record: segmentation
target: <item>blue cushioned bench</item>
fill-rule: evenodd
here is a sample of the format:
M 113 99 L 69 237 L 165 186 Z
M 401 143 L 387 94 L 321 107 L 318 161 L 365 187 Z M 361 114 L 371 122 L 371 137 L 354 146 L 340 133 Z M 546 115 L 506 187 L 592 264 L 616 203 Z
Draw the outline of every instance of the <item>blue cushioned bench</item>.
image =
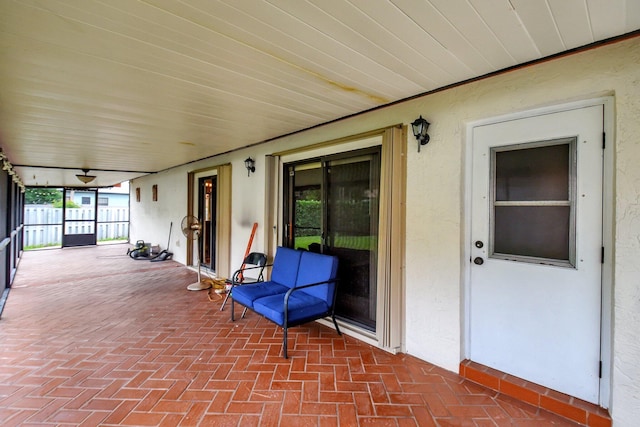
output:
M 232 287 L 231 294 L 231 320 L 235 322 L 234 313 L 234 301 L 259 314 L 282 327 L 284 332 L 283 345 L 284 358 L 288 358 L 287 353 L 287 328 L 330 316 L 339 335 L 341 334 L 335 318 L 334 308 L 336 296 L 338 259 L 333 256 L 298 250 L 278 246 L 271 272 L 271 279 L 268 281 Z

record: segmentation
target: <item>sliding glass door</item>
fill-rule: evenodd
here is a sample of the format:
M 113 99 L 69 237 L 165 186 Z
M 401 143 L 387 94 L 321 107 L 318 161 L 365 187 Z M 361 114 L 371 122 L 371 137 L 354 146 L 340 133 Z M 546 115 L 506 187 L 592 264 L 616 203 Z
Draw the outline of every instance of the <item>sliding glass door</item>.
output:
M 374 332 L 376 327 L 378 221 L 379 217 L 380 148 L 375 148 L 285 164 L 286 187 L 285 208 L 285 231 L 284 242 L 290 247 L 335 255 L 339 258 L 339 275 L 340 279 L 336 308 L 337 316 L 343 320 Z

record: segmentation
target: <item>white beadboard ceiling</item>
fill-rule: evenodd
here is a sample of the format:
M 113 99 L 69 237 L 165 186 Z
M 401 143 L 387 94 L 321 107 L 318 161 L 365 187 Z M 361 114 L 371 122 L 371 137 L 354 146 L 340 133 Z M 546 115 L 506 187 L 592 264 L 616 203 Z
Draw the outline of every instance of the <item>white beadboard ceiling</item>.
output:
M 107 186 L 145 174 L 243 147 L 516 65 L 640 30 L 640 0 L 161 0 L 0 0 L 0 146 L 26 185 L 75 186 L 81 184 L 74 176 L 86 167 L 99 177 L 91 185 Z

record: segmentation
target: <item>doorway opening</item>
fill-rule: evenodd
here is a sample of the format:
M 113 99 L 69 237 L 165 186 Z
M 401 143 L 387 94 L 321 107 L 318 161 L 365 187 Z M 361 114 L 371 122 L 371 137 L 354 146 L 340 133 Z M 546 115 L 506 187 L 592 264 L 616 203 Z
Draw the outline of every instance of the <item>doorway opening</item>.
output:
M 62 207 L 63 221 L 62 247 L 68 247 L 94 245 L 97 243 L 96 230 L 98 203 L 98 189 L 83 189 L 83 198 L 87 199 L 86 208 L 82 209 L 77 209 L 68 207 L 73 203 L 73 196 L 75 189 L 64 188 L 63 193 L 63 203 Z
M 200 219 L 202 226 L 200 242 L 199 246 L 201 265 L 212 271 L 215 270 L 216 256 L 216 234 L 217 188 L 217 175 L 210 176 L 199 178 L 199 188 L 198 205 L 199 209 L 198 216 Z
M 209 168 L 188 172 L 187 215 L 197 217 L 203 226 L 202 233 L 197 244 L 195 239 L 187 240 L 186 259 L 187 265 L 196 265 L 197 255 L 200 255 L 201 265 L 205 265 L 206 269 L 217 277 L 229 277 L 230 273 L 231 210 L 231 165 L 227 164 Z

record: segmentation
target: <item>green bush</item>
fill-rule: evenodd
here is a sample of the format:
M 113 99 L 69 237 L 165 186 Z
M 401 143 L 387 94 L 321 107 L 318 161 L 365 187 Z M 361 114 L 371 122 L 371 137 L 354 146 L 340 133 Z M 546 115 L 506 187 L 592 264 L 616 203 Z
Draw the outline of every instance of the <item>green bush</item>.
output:
M 42 188 L 27 188 L 25 191 L 25 204 L 54 204 L 57 202 L 62 202 L 62 192 L 60 189 Z
M 66 208 L 80 208 L 81 206 L 71 200 L 67 200 L 66 204 Z M 60 200 L 55 202 L 54 201 L 53 206 L 55 208 L 62 208 L 63 203 L 62 200 Z
M 368 199 L 361 201 L 339 201 L 334 203 L 330 208 L 329 215 L 333 230 L 339 233 L 343 230 L 352 235 L 369 235 L 371 225 L 369 220 L 370 214 L 370 208 Z M 318 235 L 321 227 L 322 220 L 322 205 L 320 201 L 316 200 L 298 200 L 295 207 L 296 229 L 296 237 L 309 236 Z
M 322 206 L 320 201 L 316 200 L 298 200 L 295 207 L 296 229 L 296 237 L 305 236 L 311 236 L 318 235 L 321 227 L 321 220 Z

